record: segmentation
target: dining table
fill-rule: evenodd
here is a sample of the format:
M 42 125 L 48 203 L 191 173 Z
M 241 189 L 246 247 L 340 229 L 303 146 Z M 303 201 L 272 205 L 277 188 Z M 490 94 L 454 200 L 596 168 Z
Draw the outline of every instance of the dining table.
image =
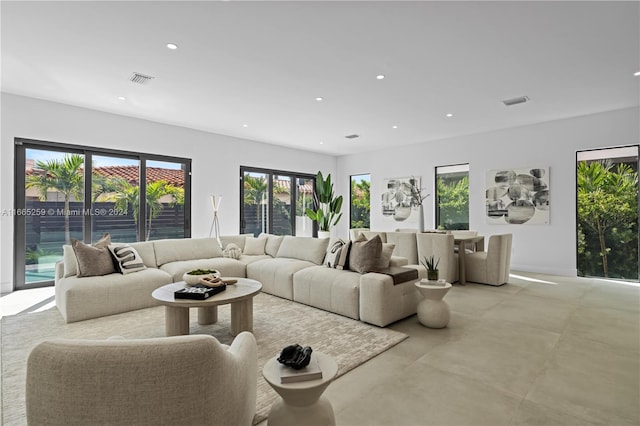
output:
M 458 236 L 454 236 L 454 243 L 458 248 L 458 252 L 459 284 L 466 285 L 466 251 L 469 247 L 473 251 L 484 251 L 484 243 L 485 237 L 481 235 L 472 236 L 460 235 Z

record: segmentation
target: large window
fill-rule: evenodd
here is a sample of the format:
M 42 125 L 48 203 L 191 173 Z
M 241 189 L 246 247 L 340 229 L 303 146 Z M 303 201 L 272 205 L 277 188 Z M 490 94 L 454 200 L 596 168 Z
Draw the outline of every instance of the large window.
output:
M 638 171 L 639 147 L 637 146 L 584 151 L 577 152 L 576 178 L 577 188 L 577 265 L 579 276 L 594 276 L 639 281 L 638 236 L 639 201 L 638 186 Z
M 350 196 L 350 228 L 370 228 L 370 174 L 363 174 L 359 175 L 351 175 Z
M 314 223 L 306 216 L 305 211 L 313 206 L 313 196 L 315 176 L 298 173 L 246 167 L 241 167 L 240 171 L 241 185 L 241 210 L 240 233 L 251 233 L 257 236 L 261 233 L 269 233 L 280 235 L 314 236 Z
M 460 164 L 456 165 L 442 166 L 436 167 L 436 198 L 435 202 L 436 214 L 436 225 L 437 229 L 465 230 L 469 229 L 469 164 Z
M 100 239 L 105 233 L 109 233 L 113 242 L 130 242 L 169 238 L 190 237 L 190 178 L 191 160 L 178 158 L 86 147 L 23 139 L 16 139 L 15 201 L 14 284 L 15 289 L 39 287 L 53 284 L 55 263 L 62 259 L 63 245 L 74 239 L 90 242 Z M 141 203 L 140 193 L 147 194 Z

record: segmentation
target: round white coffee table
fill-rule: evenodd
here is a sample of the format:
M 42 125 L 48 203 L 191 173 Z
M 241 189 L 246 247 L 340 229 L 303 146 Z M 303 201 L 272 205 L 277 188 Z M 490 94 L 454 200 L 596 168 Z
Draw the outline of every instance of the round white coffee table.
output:
M 253 297 L 262 289 L 262 285 L 259 281 L 243 278 L 232 278 L 237 280 L 236 284 L 228 285 L 225 290 L 205 300 L 181 299 L 175 299 L 174 292 L 185 287 L 186 282 L 177 282 L 160 287 L 152 292 L 152 297 L 165 307 L 165 324 L 167 336 L 184 335 L 189 335 L 189 311 L 191 307 L 198 307 L 198 323 L 202 325 L 216 323 L 218 318 L 217 305 L 231 304 L 231 332 L 234 336 L 243 331 L 253 332 Z
M 317 358 L 323 377 L 319 379 L 292 383 L 281 383 L 277 358 L 270 359 L 263 368 L 263 377 L 281 397 L 273 403 L 267 422 L 268 426 L 298 426 L 302 425 L 309 426 L 335 426 L 335 417 L 331 403 L 322 394 L 337 374 L 338 366 L 334 359 L 323 353 L 315 351 L 313 353 Z
M 450 318 L 450 310 L 449 305 L 442 299 L 452 287 L 450 283 L 436 284 L 429 284 L 429 281 L 423 280 L 414 284 L 423 296 L 423 300 L 418 303 L 417 310 L 418 321 L 423 325 L 430 328 L 442 328 L 447 326 Z

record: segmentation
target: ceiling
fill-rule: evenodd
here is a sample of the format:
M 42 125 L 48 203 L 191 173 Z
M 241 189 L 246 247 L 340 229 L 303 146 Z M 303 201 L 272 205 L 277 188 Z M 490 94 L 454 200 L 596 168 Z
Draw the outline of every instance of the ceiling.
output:
M 429 141 L 639 105 L 640 37 L 640 2 L 482 2 L 303 1 L 291 2 L 198 1 L 58 2 L 1 1 L 2 91 L 289 147 L 336 155 Z M 128 81 L 133 71 L 155 77 L 145 86 Z M 506 107 L 502 100 L 528 95 L 529 103 Z M 168 50 L 166 43 L 177 43 L 178 50 Z M 359 138 L 345 139 L 355 133 Z

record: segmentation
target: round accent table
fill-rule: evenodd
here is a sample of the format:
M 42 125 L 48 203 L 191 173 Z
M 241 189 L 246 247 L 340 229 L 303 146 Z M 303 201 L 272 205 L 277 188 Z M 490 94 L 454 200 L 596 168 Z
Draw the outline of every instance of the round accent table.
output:
M 315 351 L 313 353 L 317 358 L 323 377 L 320 379 L 290 383 L 281 383 L 277 358 L 270 359 L 263 368 L 263 376 L 268 383 L 281 397 L 273 403 L 266 423 L 270 426 L 335 426 L 335 416 L 330 401 L 321 395 L 337 375 L 338 367 L 334 359 L 323 353 Z
M 442 299 L 452 287 L 450 283 L 438 284 L 430 284 L 426 279 L 415 283 L 415 285 L 423 296 L 423 300 L 418 303 L 417 310 L 417 315 L 420 323 L 425 326 L 431 328 L 442 328 L 447 326 L 450 318 L 450 310 L 449 305 Z

